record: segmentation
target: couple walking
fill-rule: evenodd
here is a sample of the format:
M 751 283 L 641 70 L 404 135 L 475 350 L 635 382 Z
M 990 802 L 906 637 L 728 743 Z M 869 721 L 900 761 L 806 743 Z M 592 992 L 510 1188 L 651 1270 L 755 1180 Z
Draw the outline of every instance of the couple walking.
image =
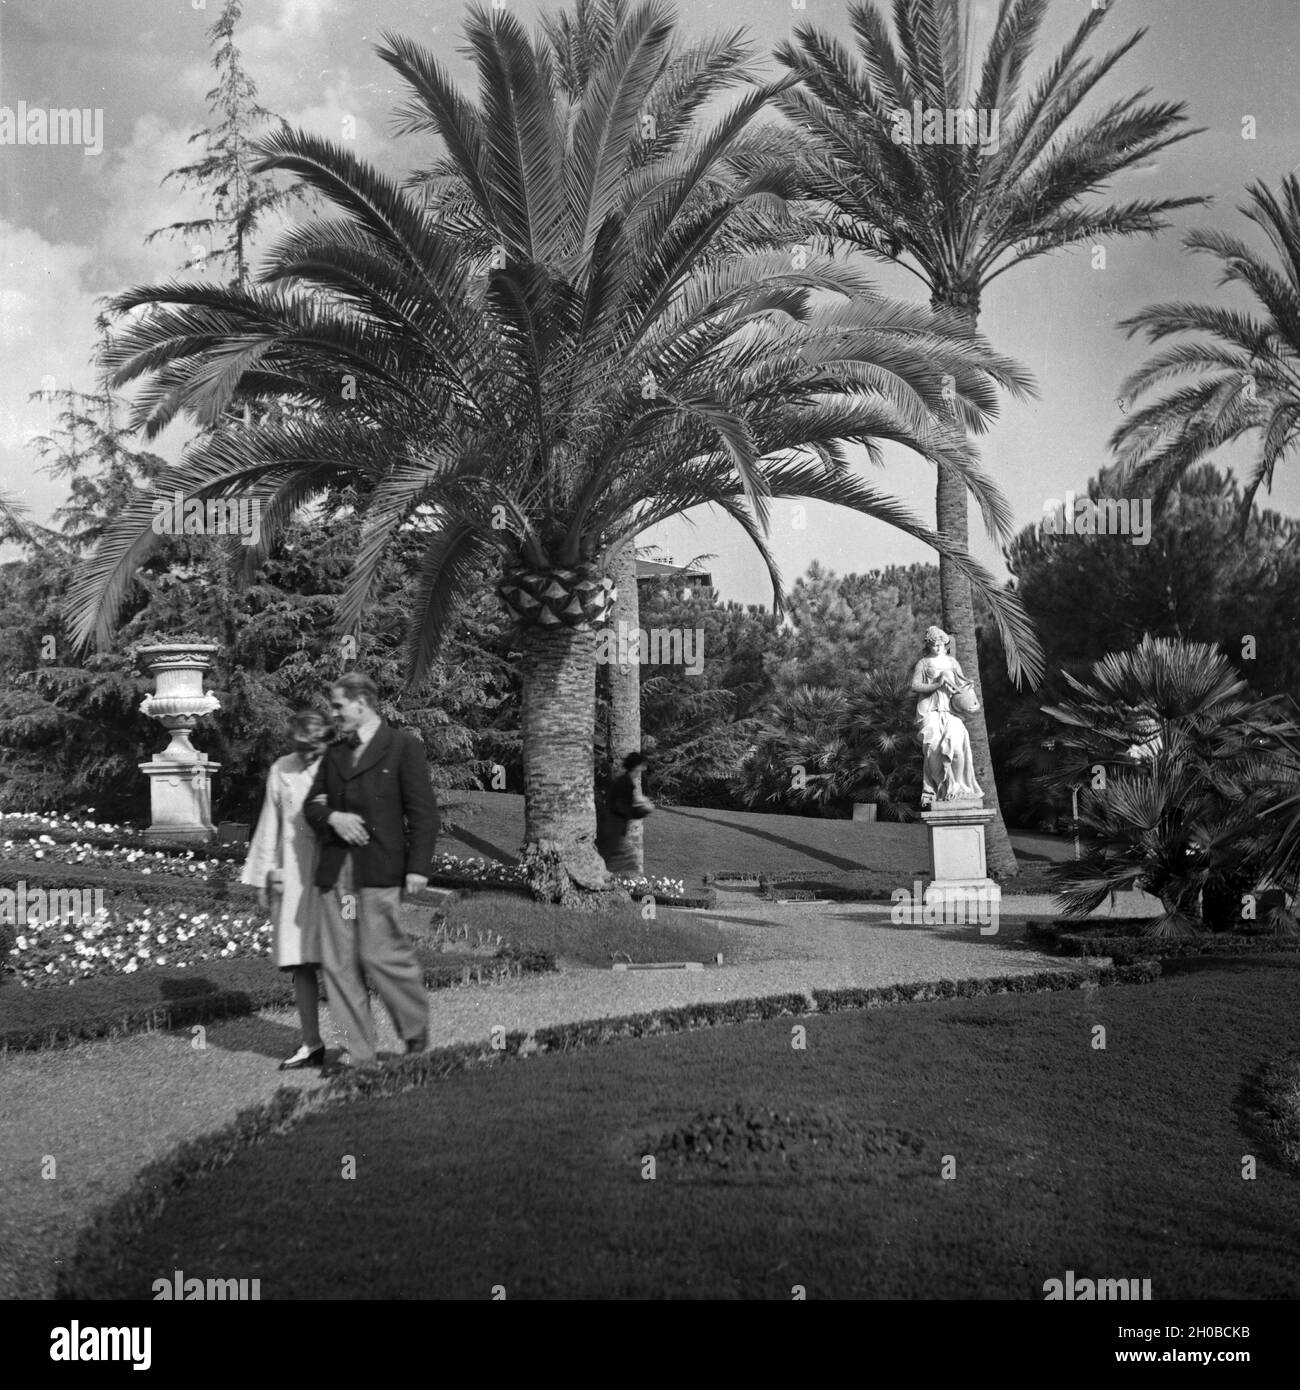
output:
M 324 1065 L 325 1051 L 319 1025 L 317 967 L 323 971 L 331 1012 L 346 1035 L 353 1065 L 376 1061 L 377 1037 L 368 999 L 367 976 L 383 1000 L 409 1053 L 427 1047 L 428 1005 L 420 967 L 399 920 L 401 900 L 426 886 L 440 822 L 422 745 L 415 735 L 389 727 L 378 714 L 378 687 L 364 674 L 350 671 L 330 688 L 330 707 L 340 739 L 332 742 L 329 721 L 316 708 L 299 709 L 289 724 L 296 751 L 277 760 L 269 771 L 264 802 L 240 881 L 257 886 L 259 903 L 270 910 L 275 930 L 275 964 L 292 972 L 304 1042 L 280 1067 L 285 1070 Z

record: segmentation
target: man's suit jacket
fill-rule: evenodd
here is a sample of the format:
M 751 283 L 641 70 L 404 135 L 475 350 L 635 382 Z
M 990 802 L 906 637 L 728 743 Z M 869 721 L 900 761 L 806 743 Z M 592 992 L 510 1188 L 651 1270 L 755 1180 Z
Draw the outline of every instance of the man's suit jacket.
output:
M 354 748 L 345 743 L 334 744 L 324 753 L 303 812 L 319 838 L 320 849 L 315 876 L 317 887 L 327 890 L 335 886 L 348 851 L 352 851 L 356 887 L 400 887 L 407 873 L 429 876 L 440 823 L 436 800 L 430 783 L 424 746 L 413 734 L 381 724 L 353 767 Z M 351 812 L 362 817 L 371 838 L 366 845 L 348 846 L 328 824 L 329 815 L 335 811 Z

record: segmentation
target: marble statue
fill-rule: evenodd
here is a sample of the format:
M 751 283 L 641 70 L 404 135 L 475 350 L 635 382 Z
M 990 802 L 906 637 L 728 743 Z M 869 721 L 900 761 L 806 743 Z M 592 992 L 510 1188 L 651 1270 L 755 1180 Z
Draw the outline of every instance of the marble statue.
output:
M 972 711 L 978 708 L 972 688 L 958 661 L 947 653 L 952 638 L 937 626 L 930 626 L 925 633 L 926 654 L 915 665 L 910 690 L 922 696 L 917 705 L 917 721 L 923 753 L 923 773 L 922 810 L 930 810 L 937 803 L 983 800 L 983 793 L 977 783 L 968 731 L 952 705 Z

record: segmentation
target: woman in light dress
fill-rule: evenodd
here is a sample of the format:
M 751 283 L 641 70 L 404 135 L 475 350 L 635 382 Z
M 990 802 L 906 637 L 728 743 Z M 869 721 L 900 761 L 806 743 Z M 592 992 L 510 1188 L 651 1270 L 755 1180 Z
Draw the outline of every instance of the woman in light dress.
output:
M 930 809 L 934 803 L 963 799 L 982 799 L 983 794 L 976 781 L 968 731 L 964 723 L 950 708 L 951 697 L 960 689 L 969 685 L 959 662 L 946 653 L 951 637 L 937 626 L 930 626 L 925 633 L 926 654 L 915 666 L 911 686 L 912 691 L 922 695 L 917 705 L 917 721 L 923 753 L 923 789 L 921 803 L 923 809 Z
M 296 710 L 289 723 L 295 751 L 275 761 L 269 770 L 263 807 L 251 843 L 240 882 L 257 886 L 259 906 L 270 911 L 274 929 L 274 963 L 281 969 L 293 972 L 295 996 L 302 1030 L 302 1043 L 295 1053 L 280 1064 L 281 1071 L 324 1065 L 325 1050 L 319 1027 L 320 895 L 314 883 L 316 836 L 301 812 L 331 731 L 328 719 L 313 708 Z

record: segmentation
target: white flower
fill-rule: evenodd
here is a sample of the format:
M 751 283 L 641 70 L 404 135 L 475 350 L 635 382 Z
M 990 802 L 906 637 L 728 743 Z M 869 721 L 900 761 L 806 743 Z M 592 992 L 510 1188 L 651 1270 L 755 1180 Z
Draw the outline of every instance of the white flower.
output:
M 18 950 L 24 950 L 28 949 L 28 940 L 25 936 L 21 935 L 16 938 L 16 945 Z

